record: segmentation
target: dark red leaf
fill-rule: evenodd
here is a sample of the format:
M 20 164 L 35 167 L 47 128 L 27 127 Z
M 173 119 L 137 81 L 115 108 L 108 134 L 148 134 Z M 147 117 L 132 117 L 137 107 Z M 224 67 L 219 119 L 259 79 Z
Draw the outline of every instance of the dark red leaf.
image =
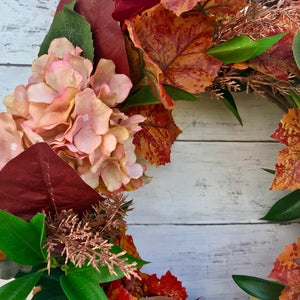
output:
M 84 182 L 72 167 L 71 167 L 55 154 L 51 148 L 45 143 L 39 143 L 32 146 L 10 161 L 5 166 L 0 172 L 0 209 L 4 210 L 26 220 L 28 220 L 37 213 L 42 211 L 54 213 L 65 209 L 66 210 L 72 208 L 75 212 L 79 212 L 89 209 L 91 205 L 104 199 L 98 193 Z
M 112 14 L 113 18 L 118 21 L 122 22 L 126 19 L 130 19 L 131 17 L 135 16 L 139 13 L 156 5 L 161 2 L 159 0 L 115 0 L 116 6 L 116 7 Z
M 125 43 L 121 29 L 117 21 L 112 18 L 112 13 L 115 8 L 114 0 L 77 0 L 75 6 L 75 11 L 84 16 L 87 21 L 91 26 L 93 37 L 95 52 L 94 64 L 96 65 L 101 58 L 112 59 L 116 65 L 116 72 L 129 76 L 129 69 L 125 47 Z M 57 13 L 63 9 L 63 5 L 72 2 L 71 0 L 61 0 L 58 5 L 56 12 Z

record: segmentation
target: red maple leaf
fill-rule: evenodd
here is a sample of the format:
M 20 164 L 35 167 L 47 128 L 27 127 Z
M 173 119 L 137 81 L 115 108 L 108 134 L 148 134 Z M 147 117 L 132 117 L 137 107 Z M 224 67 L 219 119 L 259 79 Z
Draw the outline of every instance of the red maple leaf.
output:
M 138 156 L 143 156 L 152 164 L 161 165 L 170 162 L 171 146 L 182 131 L 178 128 L 174 122 L 171 111 L 164 108 L 163 104 L 158 104 L 156 105 L 150 105 L 134 107 L 126 111 L 127 115 L 137 114 L 138 113 L 148 118 L 145 121 L 139 124 L 143 129 L 134 135 L 134 143 L 136 146 L 136 152 Z
M 75 6 L 75 11 L 82 15 L 87 21 L 90 24 L 93 37 L 95 52 L 94 64 L 96 65 L 101 58 L 112 59 L 116 66 L 116 72 L 129 76 L 129 69 L 124 39 L 121 29 L 117 21 L 112 18 L 112 13 L 115 8 L 114 0 L 92 0 L 88 1 L 84 0 L 77 0 Z M 71 3 L 73 0 L 61 0 L 58 5 L 56 12 L 57 13 L 63 9 L 63 4 Z
M 170 271 L 166 271 L 168 272 L 159 279 L 157 278 L 156 274 L 151 275 L 145 280 L 144 285 L 144 290 L 153 294 L 161 296 L 166 296 L 176 300 L 183 300 L 187 298 L 188 296 L 186 292 L 186 288 L 182 287 L 182 283 L 173 275 L 172 275 Z
M 67 210 L 73 208 L 74 211 L 79 213 L 90 208 L 92 205 L 104 199 L 92 188 L 83 181 L 76 171 L 60 158 L 55 153 L 46 143 L 37 143 L 29 148 L 7 163 L 4 168 L 0 171 L 0 209 L 4 210 L 26 220 L 31 219 L 35 214 L 43 211 L 47 212 L 56 213 L 62 210 Z

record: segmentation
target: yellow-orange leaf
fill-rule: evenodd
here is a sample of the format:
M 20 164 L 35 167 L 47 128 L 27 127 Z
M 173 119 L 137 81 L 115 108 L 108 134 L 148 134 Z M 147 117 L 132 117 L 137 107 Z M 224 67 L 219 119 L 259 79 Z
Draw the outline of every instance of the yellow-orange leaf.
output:
M 286 149 L 281 150 L 277 158 L 276 171 L 275 177 L 272 185 L 270 189 L 273 190 L 292 190 L 300 188 L 300 109 L 290 109 L 288 114 L 285 115 L 279 124 L 279 127 L 272 136 L 274 138 L 288 146 Z
M 134 107 L 126 111 L 126 114 L 129 115 L 137 113 L 147 117 L 145 121 L 139 124 L 143 129 L 135 134 L 133 143 L 136 145 L 136 152 L 138 156 L 143 156 L 152 164 L 161 165 L 170 162 L 171 146 L 178 136 L 182 131 L 175 124 L 172 117 L 171 111 L 165 109 L 163 105 L 159 104 L 155 105 L 151 105 Z
M 289 286 L 285 288 L 282 292 L 280 298 L 279 296 L 279 300 L 299 300 L 300 298 L 300 285 L 296 285 L 298 286 Z
M 220 67 L 222 62 L 204 53 L 210 47 L 215 25 L 215 18 L 203 16 L 202 13 L 198 13 L 186 16 L 177 16 L 162 5 L 158 5 L 133 19 L 127 22 L 128 29 L 132 40 L 136 47 L 144 51 L 145 68 L 153 73 L 153 79 L 158 83 L 167 83 L 186 90 L 191 93 L 199 93 L 204 91 L 206 87 L 210 85 L 216 76 Z
M 295 147 L 300 146 L 300 109 L 289 109 L 289 110 L 288 114 L 285 114 L 282 119 L 277 130 L 275 132 L 271 137 L 290 147 Z
M 279 281 L 287 285 L 291 286 L 300 285 L 300 238 L 298 238 L 296 243 L 290 244 L 285 246 L 285 250 L 281 253 L 275 262 L 274 267 L 272 271 L 269 276 L 271 278 Z

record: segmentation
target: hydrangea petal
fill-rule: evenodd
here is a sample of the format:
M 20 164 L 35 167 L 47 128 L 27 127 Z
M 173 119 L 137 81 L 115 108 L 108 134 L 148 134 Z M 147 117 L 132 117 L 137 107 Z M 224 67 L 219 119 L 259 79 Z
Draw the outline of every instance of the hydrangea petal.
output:
M 120 168 L 117 162 L 108 159 L 106 160 L 105 160 L 101 168 L 101 177 L 108 191 L 112 192 L 119 189 L 122 185 L 122 177 L 121 173 Z
M 117 144 L 117 140 L 116 138 L 113 134 L 109 133 L 105 135 L 104 134 L 102 141 L 102 142 L 99 148 L 100 148 L 100 150 L 103 155 L 110 156 L 111 154 L 115 149 Z
M 45 78 L 48 85 L 56 91 L 58 92 L 62 92 L 66 87 L 74 87 L 80 90 L 83 85 L 84 84 L 82 75 L 79 72 L 72 68 L 72 67 L 68 62 L 64 61 L 56 61 L 51 64 L 48 69 L 45 75 Z
M 62 58 L 68 53 L 75 55 L 75 48 L 73 45 L 67 38 L 63 37 L 62 38 L 58 38 L 53 40 L 50 44 L 48 51 L 48 54 L 53 53 L 55 53 L 56 56 L 60 58 Z
M 24 150 L 22 143 L 22 132 L 18 131 L 15 123 L 12 117 L 9 113 L 0 113 L 0 129 L 1 127 L 0 134 L 0 169 L 2 169 L 6 164 L 8 162 L 19 154 Z
M 40 82 L 42 83 L 33 84 L 28 87 L 27 92 L 29 102 L 42 103 L 51 103 L 57 94 L 58 93 L 45 83 L 44 82 Z

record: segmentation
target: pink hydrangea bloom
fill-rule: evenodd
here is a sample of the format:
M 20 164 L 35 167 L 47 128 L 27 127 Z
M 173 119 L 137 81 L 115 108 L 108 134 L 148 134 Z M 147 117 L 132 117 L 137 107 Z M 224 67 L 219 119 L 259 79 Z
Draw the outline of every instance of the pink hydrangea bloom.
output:
M 52 41 L 47 54 L 34 60 L 32 66 L 33 73 L 29 78 L 27 86 L 19 85 L 12 94 L 3 99 L 8 113 L 0 114 L 1 139 L 5 140 L 6 147 L 1 150 L 0 169 L 4 166 L 8 161 L 21 152 L 24 148 L 45 140 L 54 150 L 57 154 L 75 168 L 86 182 L 103 193 L 109 193 L 138 188 L 142 182 L 141 177 L 145 169 L 136 162 L 135 147 L 132 142 L 134 133 L 142 128 L 137 125 L 145 119 L 142 115 L 127 116 L 116 108 L 117 104 L 122 103 L 126 98 L 132 86 L 130 79 L 124 74 L 115 74 L 115 64 L 110 60 L 101 59 L 92 77 L 93 64 L 87 59 L 81 56 L 81 49 L 72 45 L 66 38 L 59 38 Z M 13 152 L 11 146 L 15 146 Z

